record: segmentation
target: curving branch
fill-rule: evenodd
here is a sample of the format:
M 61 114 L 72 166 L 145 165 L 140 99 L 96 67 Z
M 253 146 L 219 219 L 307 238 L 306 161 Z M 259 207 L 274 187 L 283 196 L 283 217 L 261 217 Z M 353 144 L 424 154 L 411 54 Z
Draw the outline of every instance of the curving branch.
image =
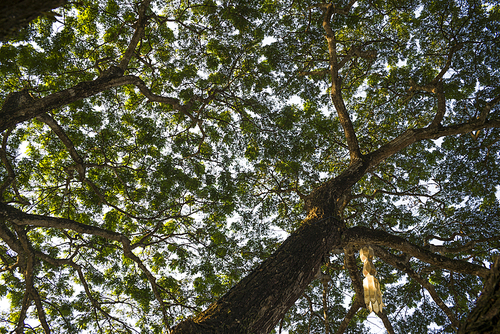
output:
M 451 259 L 409 242 L 403 238 L 392 235 L 384 231 L 369 229 L 365 227 L 358 226 L 346 230 L 343 235 L 343 241 L 345 245 L 361 246 L 366 244 L 379 245 L 388 247 L 402 251 L 407 254 L 428 263 L 451 271 L 474 275 L 481 277 L 487 277 L 490 271 L 486 268 L 466 261 Z

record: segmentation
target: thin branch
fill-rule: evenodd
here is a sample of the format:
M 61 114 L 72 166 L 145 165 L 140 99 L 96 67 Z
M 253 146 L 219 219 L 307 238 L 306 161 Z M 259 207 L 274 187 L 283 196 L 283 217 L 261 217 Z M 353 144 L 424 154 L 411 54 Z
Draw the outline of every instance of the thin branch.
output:
M 356 294 L 354 301 L 338 328 L 336 334 L 340 334 L 344 333 L 348 326 L 350 322 L 354 317 L 360 308 L 364 307 L 364 300 Z
M 443 301 L 439 296 L 431 283 L 412 270 L 409 263 L 405 263 L 401 262 L 399 258 L 380 247 L 372 246 L 376 254 L 382 259 L 389 264 L 402 271 L 406 273 L 413 279 L 421 285 L 428 291 L 432 298 L 435 302 L 447 316 L 450 321 L 455 329 L 458 329 L 459 323 L 457 319 L 453 313 Z
M 489 102 L 486 105 L 479 115 L 479 119 L 481 122 L 485 122 L 489 113 L 493 107 L 499 103 L 500 101 L 500 95 L 497 96 Z
M 149 270 L 142 262 L 131 250 L 130 244 L 131 244 L 129 240 L 124 238 L 122 241 L 125 256 L 126 256 L 136 262 L 139 267 L 143 273 L 147 276 L 148 280 L 149 281 L 155 297 L 160 304 L 164 324 L 167 328 L 169 327 L 168 316 L 166 312 L 166 306 L 164 301 L 158 289 L 158 285 L 154 276 Z
M 68 150 L 72 159 L 76 164 L 76 169 L 79 175 L 80 180 L 85 180 L 85 168 L 84 161 L 81 157 L 76 150 L 72 141 L 66 134 L 63 128 L 48 114 L 44 113 L 35 117 L 40 121 L 48 125 L 51 129 L 59 138 L 63 143 Z

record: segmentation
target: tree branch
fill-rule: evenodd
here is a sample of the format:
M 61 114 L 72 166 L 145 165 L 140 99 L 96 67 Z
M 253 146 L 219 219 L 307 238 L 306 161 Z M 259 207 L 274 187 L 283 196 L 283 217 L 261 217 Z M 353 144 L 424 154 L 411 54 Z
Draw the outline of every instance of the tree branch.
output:
M 85 168 L 84 161 L 81 157 L 76 150 L 72 141 L 66 134 L 63 128 L 49 115 L 49 114 L 46 113 L 36 116 L 37 119 L 44 123 L 48 125 L 51 129 L 59 138 L 63 143 L 68 150 L 72 159 L 76 164 L 76 169 L 79 175 L 81 181 L 85 180 Z
M 123 76 L 123 71 L 119 68 L 115 66 L 110 68 L 95 80 L 82 82 L 72 87 L 49 95 L 39 99 L 29 98 L 24 95 L 19 98 L 15 98 L 20 92 L 14 93 L 11 98 L 6 98 L 0 112 L 0 132 L 19 123 L 33 118 L 39 115 L 49 111 L 100 93 L 111 88 L 132 84 L 136 86 L 149 100 L 156 102 L 165 103 L 171 105 L 174 110 L 178 110 L 189 116 L 194 121 L 198 120 L 188 112 L 192 102 L 185 105 L 181 104 L 179 100 L 174 98 L 160 96 L 152 93 L 142 80 L 138 77 L 133 75 Z M 193 101 L 200 98 L 196 96 Z
M 382 321 L 383 322 L 386 329 L 389 334 L 395 334 L 394 330 L 390 321 L 387 316 L 386 312 L 384 311 L 377 313 L 377 315 Z
M 12 128 L 11 127 L 8 131 L 3 134 L 2 145 L 0 149 L 0 158 L 3 163 L 5 168 L 7 171 L 7 176 L 0 186 L 0 200 L 2 199 L 3 195 L 3 194 L 6 190 L 14 181 L 16 176 L 12 166 L 7 156 L 7 149 L 6 147 L 7 143 L 7 139 L 10 134 L 12 130 Z
M 19 226 L 25 226 L 27 225 L 41 227 L 46 227 L 64 229 L 69 229 L 81 233 L 89 234 L 102 237 L 106 239 L 113 240 L 121 242 L 126 237 L 119 233 L 107 230 L 101 228 L 80 223 L 69 219 L 52 217 L 25 213 L 13 207 L 3 203 L 0 203 L 0 217 L 9 221 Z M 0 231 L 2 239 L 7 238 L 9 247 L 16 246 L 16 245 L 5 231 L 0 228 Z M 0 221 L 0 227 L 3 225 Z
M 336 334 L 340 334 L 344 333 L 353 317 L 354 317 L 360 308 L 364 307 L 364 301 L 362 297 L 356 294 L 354 301 L 338 328 Z
M 343 99 L 341 89 L 341 80 L 339 73 L 341 66 L 338 61 L 336 36 L 331 27 L 330 20 L 331 22 L 334 11 L 334 6 L 331 3 L 324 8 L 323 27 L 326 33 L 326 37 L 328 44 L 331 82 L 330 96 L 338 115 L 341 124 L 344 130 L 348 147 L 350 153 L 351 163 L 357 160 L 361 160 L 362 157 L 357 138 Z M 343 65 L 350 58 L 349 53 L 344 59 Z M 352 48 L 349 52 L 354 54 L 356 49 Z
M 136 25 L 136 29 L 133 35 L 125 53 L 122 58 L 118 66 L 124 73 L 127 68 L 129 63 L 135 52 L 137 45 L 143 36 L 145 27 L 147 21 L 147 17 L 145 13 L 149 6 L 150 0 L 144 0 L 141 4 L 139 10 L 139 17 L 135 24 Z
M 447 127 L 439 127 L 435 128 L 429 127 L 417 129 L 408 129 L 400 135 L 378 149 L 368 154 L 366 157 L 369 162 L 369 168 L 376 166 L 380 162 L 405 148 L 417 141 L 429 139 L 437 139 L 441 137 L 466 133 L 486 128 L 495 128 L 500 127 L 500 120 L 493 120 L 482 122 L 477 119 L 466 123 L 451 125 Z
M 384 231 L 369 229 L 365 227 L 358 226 L 346 230 L 343 235 L 343 241 L 346 247 L 347 245 L 361 246 L 367 244 L 371 244 L 384 246 L 399 250 L 404 252 L 423 261 L 442 268 L 457 272 L 474 275 L 482 277 L 487 277 L 489 273 L 488 269 L 478 265 L 464 261 L 451 259 L 432 252 L 427 249 L 411 243 L 400 237 L 392 235 Z
M 459 323 L 452 311 L 448 307 L 439 296 L 431 283 L 423 278 L 418 274 L 412 270 L 409 264 L 401 262 L 399 258 L 380 247 L 372 246 L 377 256 L 384 260 L 387 263 L 398 269 L 403 272 L 407 273 L 410 277 L 416 281 L 421 285 L 428 291 L 432 298 L 435 302 L 448 317 L 452 324 L 455 329 L 458 329 Z
M 467 318 L 465 322 L 462 323 L 458 333 L 463 334 L 497 333 L 500 327 L 499 319 L 500 291 L 500 257 L 497 257 L 491 269 L 491 274 L 485 282 L 484 288 L 476 302 L 476 305 Z

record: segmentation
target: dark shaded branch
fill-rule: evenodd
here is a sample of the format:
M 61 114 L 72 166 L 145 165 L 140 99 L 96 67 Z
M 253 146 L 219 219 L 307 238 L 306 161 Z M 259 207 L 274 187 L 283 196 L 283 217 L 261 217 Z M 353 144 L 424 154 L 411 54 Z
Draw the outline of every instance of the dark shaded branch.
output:
M 496 333 L 500 332 L 500 257 L 497 257 L 491 270 L 491 273 L 485 283 L 484 288 L 480 296 L 476 301 L 476 305 L 467 318 L 466 321 L 461 324 L 458 334 L 465 334 Z
M 390 321 L 387 316 L 387 315 L 384 310 L 383 312 L 381 312 L 377 313 L 377 315 L 382 321 L 386 329 L 389 334 L 395 334 L 394 330 Z
M 360 308 L 364 307 L 364 302 L 363 297 L 356 294 L 354 301 L 338 328 L 336 334 L 341 334 L 345 332 L 350 322 L 354 317 Z
M 423 261 L 444 269 L 462 273 L 474 275 L 482 277 L 487 277 L 489 273 L 488 269 L 466 261 L 452 259 L 436 254 L 425 248 L 415 245 L 400 237 L 392 235 L 384 231 L 369 229 L 365 227 L 358 226 L 346 230 L 343 235 L 343 241 L 345 245 L 361 246 L 367 244 L 371 244 L 384 246 L 399 250 L 404 252 Z
M 352 282 L 353 288 L 355 292 L 355 296 L 353 302 L 351 306 L 338 328 L 336 334 L 344 333 L 353 317 L 354 317 L 360 308 L 365 307 L 364 299 L 364 295 L 363 284 L 361 278 L 359 274 L 359 270 L 356 264 L 356 260 L 354 254 L 355 250 L 354 247 L 349 246 L 349 247 L 344 248 L 345 258 L 345 266 L 347 269 Z
M 19 30 L 27 26 L 33 20 L 39 16 L 47 13 L 51 10 L 67 3 L 67 0 L 45 0 L 43 1 L 35 0 L 23 1 L 2 1 L 0 4 L 0 40 L 4 41 L 15 37 Z
M 494 99 L 487 103 L 483 110 L 481 112 L 479 116 L 479 120 L 482 122 L 485 122 L 492 108 L 500 102 L 500 95 L 499 95 L 494 98 Z
M 448 55 L 447 60 L 445 65 L 438 74 L 431 82 L 431 85 L 436 85 L 438 84 L 449 69 L 450 68 L 453 57 L 456 51 L 460 50 L 463 46 L 463 43 L 460 43 L 452 46 Z
M 347 269 L 353 285 L 353 288 L 357 296 L 364 300 L 364 294 L 363 283 L 360 274 L 360 272 L 356 264 L 356 260 L 354 254 L 354 247 L 344 247 L 345 255 L 345 266 Z
M 10 222 L 19 226 L 27 225 L 41 227 L 46 227 L 64 229 L 69 229 L 77 232 L 99 236 L 104 238 L 121 242 L 125 237 L 119 233 L 107 230 L 101 228 L 80 223 L 69 219 L 52 217 L 25 213 L 15 208 L 3 203 L 0 203 L 0 217 L 9 221 Z M 5 237 L 9 238 L 9 236 L 4 234 L 5 235 L 1 235 L 2 239 Z M 14 242 L 12 245 L 8 242 L 10 247 L 15 246 Z M 3 231 L 0 228 L 0 233 Z M 0 223 L 1 226 L 4 223 Z
M 321 70 L 307 71 L 303 71 L 299 72 L 299 76 L 304 76 L 308 75 L 313 76 L 322 76 L 328 74 L 330 71 L 327 69 L 323 69 Z
M 2 145 L 0 148 L 0 159 L 3 163 L 5 168 L 7 171 L 7 177 L 5 178 L 0 186 L 0 201 L 2 198 L 3 194 L 6 190 L 14 181 L 16 176 L 12 166 L 7 156 L 7 139 L 13 129 L 11 128 L 3 134 Z
M 22 251 L 22 247 L 19 240 L 17 238 L 10 230 L 1 219 L 0 222 L 0 238 L 14 251 L 19 255 Z M 0 205 L 6 205 L 0 202 Z
M 444 92 L 443 87 L 443 83 L 444 82 L 440 81 L 436 83 L 435 88 L 436 86 L 435 92 L 437 99 L 437 111 L 435 116 L 429 127 L 431 128 L 435 128 L 439 126 L 445 115 L 446 111 L 446 101 Z

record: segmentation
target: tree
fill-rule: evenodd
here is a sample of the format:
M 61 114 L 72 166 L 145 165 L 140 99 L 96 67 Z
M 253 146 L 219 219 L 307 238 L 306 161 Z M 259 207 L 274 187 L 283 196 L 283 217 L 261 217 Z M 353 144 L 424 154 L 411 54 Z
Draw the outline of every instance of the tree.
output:
M 361 266 L 355 252 L 370 244 L 386 306 L 379 314 L 388 332 L 423 333 L 434 329 L 454 333 L 465 320 L 488 276 L 487 295 L 498 278 L 489 268 L 499 248 L 499 204 L 496 195 L 499 179 L 499 47 L 500 5 L 484 1 L 340 1 L 328 4 L 309 1 L 185 1 L 97 2 L 85 0 L 55 10 L 57 16 L 39 17 L 17 37 L 0 47 L 3 107 L 0 111 L 1 150 L 0 255 L 3 270 L 0 296 L 9 298 L 10 310 L 2 316 L 3 332 L 29 333 L 46 332 L 242 333 L 295 332 L 362 332 L 368 313 L 364 305 Z M 290 234 L 284 242 L 277 230 Z
M 41 15 L 48 15 L 49 17 L 54 14 L 49 11 L 66 3 L 66 0 L 50 0 L 41 2 L 33 0 L 13 0 L 11 1 L 0 4 L 0 40 L 6 40 L 14 37 L 15 34 L 28 25 L 30 21 Z

